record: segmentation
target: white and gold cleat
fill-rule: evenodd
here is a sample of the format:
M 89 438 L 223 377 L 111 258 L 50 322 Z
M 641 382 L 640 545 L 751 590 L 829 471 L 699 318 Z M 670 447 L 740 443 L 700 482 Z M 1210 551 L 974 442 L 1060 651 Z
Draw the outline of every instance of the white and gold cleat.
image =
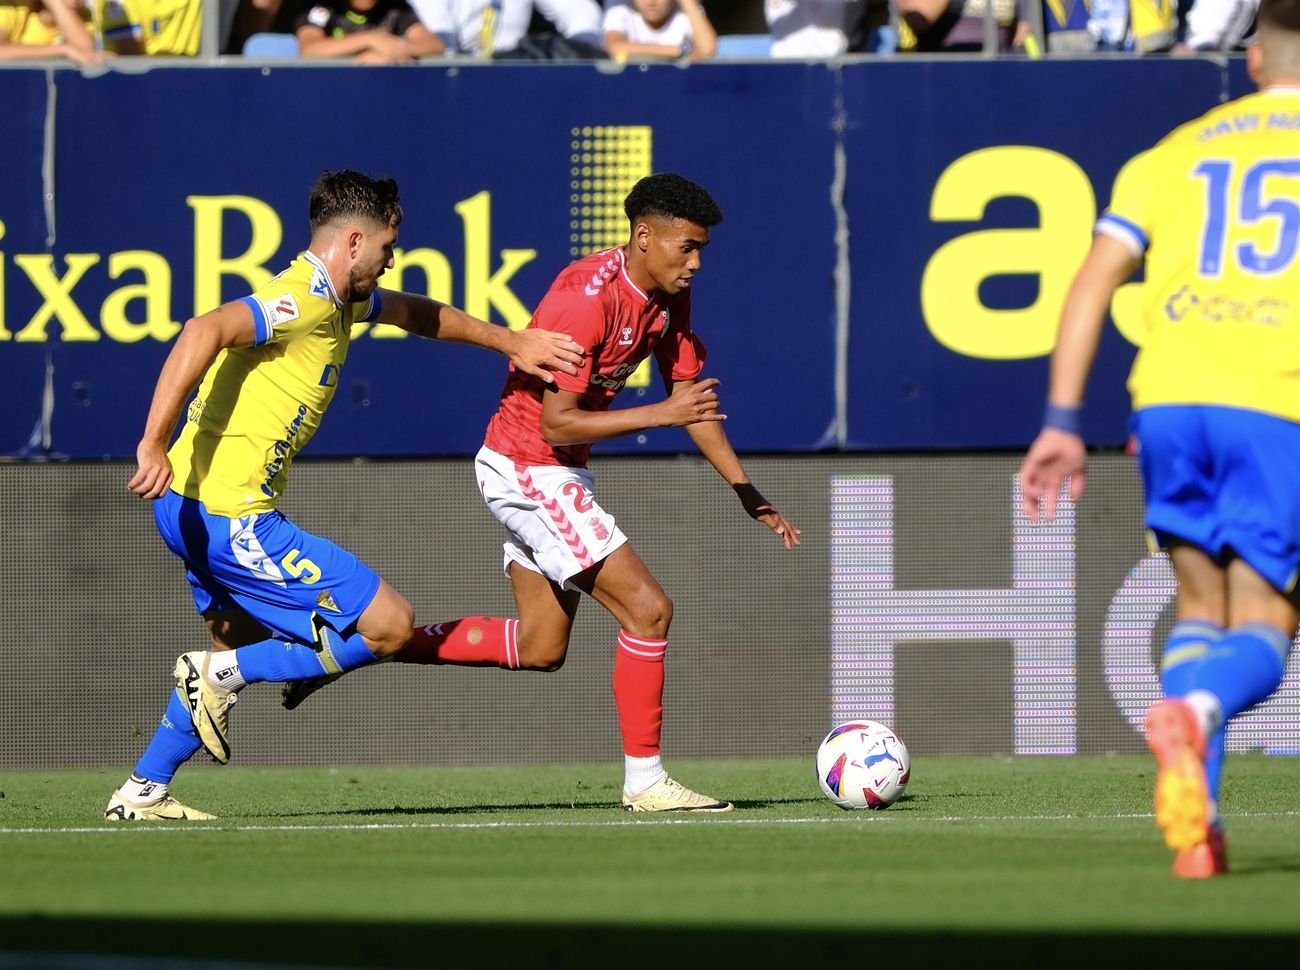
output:
M 159 801 L 148 803 L 137 803 L 129 800 L 118 790 L 111 795 L 104 814 L 105 820 L 116 821 L 170 821 L 193 820 L 214 820 L 216 816 L 182 804 L 170 795 L 166 795 Z
M 625 791 L 622 800 L 624 809 L 635 812 L 688 812 L 721 813 L 734 811 L 734 805 L 690 790 L 666 775 L 647 790 L 637 795 L 632 795 Z
M 228 719 L 229 710 L 237 700 L 237 694 L 212 686 L 205 678 L 211 658 L 210 651 L 195 651 L 183 654 L 177 659 L 174 671 L 178 693 L 190 711 L 195 729 L 204 747 L 218 764 L 228 764 L 231 754 Z

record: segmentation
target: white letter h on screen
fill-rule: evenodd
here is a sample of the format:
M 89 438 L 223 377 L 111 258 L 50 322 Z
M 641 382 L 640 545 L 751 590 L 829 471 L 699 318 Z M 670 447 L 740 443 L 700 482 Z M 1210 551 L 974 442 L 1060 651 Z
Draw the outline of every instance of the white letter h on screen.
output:
M 1073 754 L 1076 750 L 1076 605 L 1074 505 L 1066 499 L 1058 502 L 1055 520 L 1049 524 L 1031 524 L 1022 512 L 1018 482 L 1013 475 L 1010 498 L 1014 509 L 1012 545 L 1012 587 L 1007 589 L 895 590 L 894 480 L 885 476 L 831 478 L 832 563 L 832 662 L 831 677 L 833 724 L 862 718 L 895 725 L 894 655 L 900 641 L 1008 640 L 1013 644 L 1014 753 L 1028 755 Z

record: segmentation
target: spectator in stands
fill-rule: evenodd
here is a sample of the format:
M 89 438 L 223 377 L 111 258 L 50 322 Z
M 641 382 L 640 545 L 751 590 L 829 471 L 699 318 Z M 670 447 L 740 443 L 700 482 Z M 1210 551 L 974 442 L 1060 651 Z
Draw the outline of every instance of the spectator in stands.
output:
M 104 55 L 97 50 L 94 40 L 85 23 L 87 12 L 79 0 L 0 0 L 0 60 L 66 59 L 82 66 L 103 63 Z
M 629 59 L 686 60 L 704 60 L 714 56 L 717 46 L 717 34 L 698 0 L 607 0 L 603 21 L 605 49 L 610 57 L 620 61 Z
M 1086 53 L 1102 49 L 1095 38 L 1092 29 L 1092 0 L 1068 0 L 1047 2 L 1043 0 L 1040 4 L 1045 47 L 1049 53 Z
M 539 59 L 604 58 L 601 36 L 601 10 L 596 0 L 411 0 L 412 5 L 425 25 L 442 40 L 448 53 L 498 59 Z M 535 5 L 538 12 L 555 28 L 555 33 L 529 34 Z
M 1026 0 L 1027 3 L 1041 3 L 1042 20 L 1047 52 L 1053 53 L 1086 53 L 1094 51 L 1152 53 L 1167 53 L 1173 47 L 1179 28 L 1177 0 L 1086 0 Z
M 912 52 L 979 52 L 985 50 L 987 25 L 986 16 L 987 5 L 992 2 L 993 30 L 989 42 L 995 51 L 1008 52 L 1017 47 L 1028 32 L 1028 25 L 1020 16 L 1019 0 L 898 0 L 900 50 Z
M 1184 39 L 1175 46 L 1173 52 L 1180 54 L 1238 50 L 1242 48 L 1244 39 L 1254 23 L 1259 6 L 1259 0 L 1196 0 L 1186 14 Z
M 852 5 L 846 0 L 764 0 L 764 14 L 772 39 L 771 56 L 779 58 L 828 58 L 842 55 L 849 49 L 847 27 Z
M 194 56 L 199 52 L 203 19 L 202 0 L 107 0 L 103 3 L 102 26 L 105 49 L 121 55 Z
M 349 57 L 359 64 L 397 64 L 410 62 L 427 55 L 441 54 L 444 50 L 444 42 L 426 27 L 405 0 L 322 0 L 306 10 L 295 22 L 294 31 L 299 43 L 299 53 L 303 58 Z
M 236 0 L 236 7 L 228 41 L 223 50 L 226 54 L 240 54 L 249 37 L 259 33 L 287 32 L 288 23 L 284 22 L 287 11 L 282 11 L 282 0 Z

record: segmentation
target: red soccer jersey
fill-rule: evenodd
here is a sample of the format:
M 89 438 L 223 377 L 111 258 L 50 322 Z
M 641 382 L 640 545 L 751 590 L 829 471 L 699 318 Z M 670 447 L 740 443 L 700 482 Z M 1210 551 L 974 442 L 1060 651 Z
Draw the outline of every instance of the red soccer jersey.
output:
M 580 407 L 593 411 L 605 411 L 639 364 L 653 353 L 666 381 L 695 379 L 701 372 L 707 350 L 691 330 L 689 288 L 676 295 L 643 292 L 626 274 L 624 250 L 617 248 L 594 253 L 570 265 L 558 276 L 538 306 L 529 326 L 566 333 L 585 349 L 584 363 L 576 376 L 554 372 L 557 388 L 581 394 Z M 592 445 L 552 446 L 541 432 L 542 395 L 545 383 L 511 366 L 502 394 L 500 407 L 487 427 L 485 446 L 521 464 L 585 467 Z

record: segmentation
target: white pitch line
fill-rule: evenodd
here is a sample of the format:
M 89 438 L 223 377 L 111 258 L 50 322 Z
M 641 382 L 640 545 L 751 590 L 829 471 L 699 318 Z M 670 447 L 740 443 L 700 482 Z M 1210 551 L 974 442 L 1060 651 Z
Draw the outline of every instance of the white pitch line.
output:
M 323 832 L 415 831 L 434 830 L 459 831 L 505 829 L 570 828 L 607 828 L 632 826 L 688 824 L 768 826 L 816 824 L 844 825 L 849 824 L 978 823 L 1139 820 L 1153 818 L 1152 813 L 1124 813 L 1108 815 L 958 816 L 915 817 L 902 813 L 852 812 L 840 817 L 760 819 L 750 818 L 669 818 L 580 821 L 567 820 L 543 821 L 428 822 L 301 825 L 206 825 L 200 822 L 186 825 L 119 822 L 95 827 L 14 828 L 0 827 L 0 835 L 84 834 L 111 835 L 130 833 Z M 1230 818 L 1283 818 L 1300 816 L 1300 809 L 1281 812 L 1256 812 L 1230 813 Z

